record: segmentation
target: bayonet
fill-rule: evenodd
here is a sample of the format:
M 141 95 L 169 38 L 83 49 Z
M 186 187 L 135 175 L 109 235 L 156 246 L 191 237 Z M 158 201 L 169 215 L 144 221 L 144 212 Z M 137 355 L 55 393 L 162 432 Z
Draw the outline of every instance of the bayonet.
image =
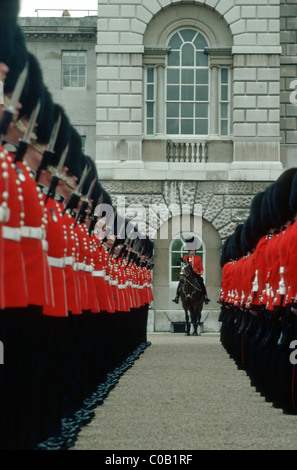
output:
M 31 141 L 31 136 L 37 120 L 39 113 L 41 104 L 39 99 L 36 106 L 31 115 L 28 125 L 24 134 L 23 139 L 19 139 L 19 143 L 17 151 L 15 157 L 14 162 L 23 161 L 24 156 Z
M 61 114 L 60 112 L 57 120 L 53 128 L 48 146 L 47 150 L 50 152 L 54 152 L 54 149 L 59 131 L 61 123 Z
M 48 147 L 43 153 L 41 162 L 36 172 L 35 180 L 38 182 L 40 177 L 41 171 L 49 166 L 52 161 L 55 154 L 54 149 L 61 123 L 61 113 L 60 113 L 56 122 L 53 128 L 48 146 Z
M 46 204 L 50 196 L 53 200 L 55 196 L 55 192 L 60 179 L 65 162 L 69 150 L 69 146 L 68 143 L 63 152 L 58 165 L 56 173 L 53 175 L 51 181 L 50 186 L 47 193 L 45 203 Z
M 63 214 L 69 209 L 72 210 L 76 208 L 77 208 L 79 202 L 82 195 L 82 189 L 86 179 L 91 169 L 91 168 L 86 165 L 83 171 L 80 181 L 75 190 L 71 194 L 66 204 L 64 209 Z
M 76 217 L 75 225 L 75 227 L 78 222 L 80 223 L 84 221 L 86 216 L 86 212 L 88 207 L 91 196 L 95 188 L 95 186 L 97 182 L 97 175 L 93 180 L 90 186 L 86 196 L 87 197 L 83 198 L 81 206 L 79 211 Z
M 8 128 L 12 121 L 14 114 L 17 113 L 17 106 L 19 102 L 21 95 L 25 85 L 28 74 L 28 64 L 26 64 L 18 79 L 15 87 L 11 97 L 9 105 L 4 109 L 0 122 L 0 135 L 3 135 L 7 134 Z

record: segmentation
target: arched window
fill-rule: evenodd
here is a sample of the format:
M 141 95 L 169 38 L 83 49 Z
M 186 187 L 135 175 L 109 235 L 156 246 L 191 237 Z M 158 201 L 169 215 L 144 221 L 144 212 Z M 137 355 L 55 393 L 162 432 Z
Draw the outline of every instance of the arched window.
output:
M 205 52 L 205 48 L 208 44 L 205 38 L 199 31 L 192 29 L 182 29 L 174 34 L 171 38 L 169 42 L 170 51 L 167 56 L 166 99 L 166 131 L 167 135 L 207 135 L 209 132 L 208 126 L 209 108 L 209 69 L 208 56 Z
M 185 241 L 188 237 L 194 235 L 189 233 L 182 233 L 179 237 L 174 239 L 171 244 L 170 251 L 170 282 L 179 282 L 180 267 L 181 263 L 181 258 L 188 254 L 188 252 Z M 195 236 L 198 241 L 196 255 L 200 256 L 202 260 L 203 267 L 205 267 L 205 252 L 202 241 L 195 234 Z
M 197 137 L 204 139 L 214 137 L 223 139 L 232 134 L 231 123 L 231 85 L 232 81 L 231 70 L 232 62 L 231 49 L 215 47 L 209 44 L 209 39 L 206 33 L 191 26 L 184 27 L 167 37 L 166 46 L 160 48 L 146 47 L 144 58 L 144 106 L 145 110 L 144 119 L 144 133 L 147 137 L 152 136 L 166 137 L 170 140 Z

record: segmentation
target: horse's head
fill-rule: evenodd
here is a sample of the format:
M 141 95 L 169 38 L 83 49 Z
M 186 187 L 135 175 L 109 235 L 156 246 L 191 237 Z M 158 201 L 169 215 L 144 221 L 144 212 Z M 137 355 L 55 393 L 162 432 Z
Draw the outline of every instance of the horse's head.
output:
M 192 271 L 192 267 L 189 261 L 186 259 L 187 260 L 182 260 L 181 264 L 180 275 L 181 278 L 187 278 L 191 275 Z

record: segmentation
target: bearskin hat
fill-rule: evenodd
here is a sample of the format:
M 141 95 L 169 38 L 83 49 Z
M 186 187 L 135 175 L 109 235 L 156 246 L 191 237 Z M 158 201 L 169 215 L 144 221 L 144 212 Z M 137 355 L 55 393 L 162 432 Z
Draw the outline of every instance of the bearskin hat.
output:
M 286 221 L 291 220 L 294 215 L 290 205 L 290 197 L 292 182 L 296 173 L 297 168 L 290 168 L 282 173 L 279 178 L 275 182 L 272 196 L 273 200 L 273 204 L 277 219 L 277 227 L 281 227 Z
M 295 173 L 295 174 L 292 181 L 290 192 L 289 200 L 289 204 L 292 216 L 293 218 L 297 212 L 297 173 Z
M 264 194 L 264 191 L 257 193 L 252 200 L 250 208 L 250 216 L 249 214 L 250 222 L 250 228 L 252 237 L 257 241 L 266 233 L 262 223 L 261 214 L 262 206 L 262 202 Z
M 16 26 L 17 22 L 17 18 L 19 13 L 19 0 L 0 0 L 0 62 L 4 62 L 8 67 L 14 49 L 15 33 Z
M 20 74 L 24 69 L 27 63 L 29 67 L 29 55 L 26 47 L 25 38 L 21 29 L 17 24 L 14 29 L 13 46 L 8 60 L 0 60 L 6 63 L 9 68 L 9 71 L 6 77 L 4 85 L 4 93 L 7 94 L 12 93 L 15 87 Z M 21 97 L 21 102 L 28 93 L 28 89 L 29 71 L 28 72 L 28 76 Z M 2 17 L 0 23 L 1 25 Z M 2 45 L 0 45 L 1 50 Z M 1 32 L 0 35 L 1 38 Z

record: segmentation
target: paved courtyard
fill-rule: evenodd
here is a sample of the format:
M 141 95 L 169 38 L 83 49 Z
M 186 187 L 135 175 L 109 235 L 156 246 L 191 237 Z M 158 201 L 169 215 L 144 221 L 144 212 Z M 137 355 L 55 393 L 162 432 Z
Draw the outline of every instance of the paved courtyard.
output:
M 273 408 L 250 384 L 249 379 L 244 371 L 238 370 L 234 362 L 229 357 L 221 344 L 219 334 L 204 334 L 199 337 L 187 337 L 180 333 L 156 334 L 148 334 L 148 340 L 151 344 L 134 364 L 120 379 L 118 383 L 101 405 L 96 410 L 95 416 L 91 423 L 84 427 L 79 434 L 75 445 L 71 450 L 296 450 L 297 416 L 286 415 L 279 409 Z

